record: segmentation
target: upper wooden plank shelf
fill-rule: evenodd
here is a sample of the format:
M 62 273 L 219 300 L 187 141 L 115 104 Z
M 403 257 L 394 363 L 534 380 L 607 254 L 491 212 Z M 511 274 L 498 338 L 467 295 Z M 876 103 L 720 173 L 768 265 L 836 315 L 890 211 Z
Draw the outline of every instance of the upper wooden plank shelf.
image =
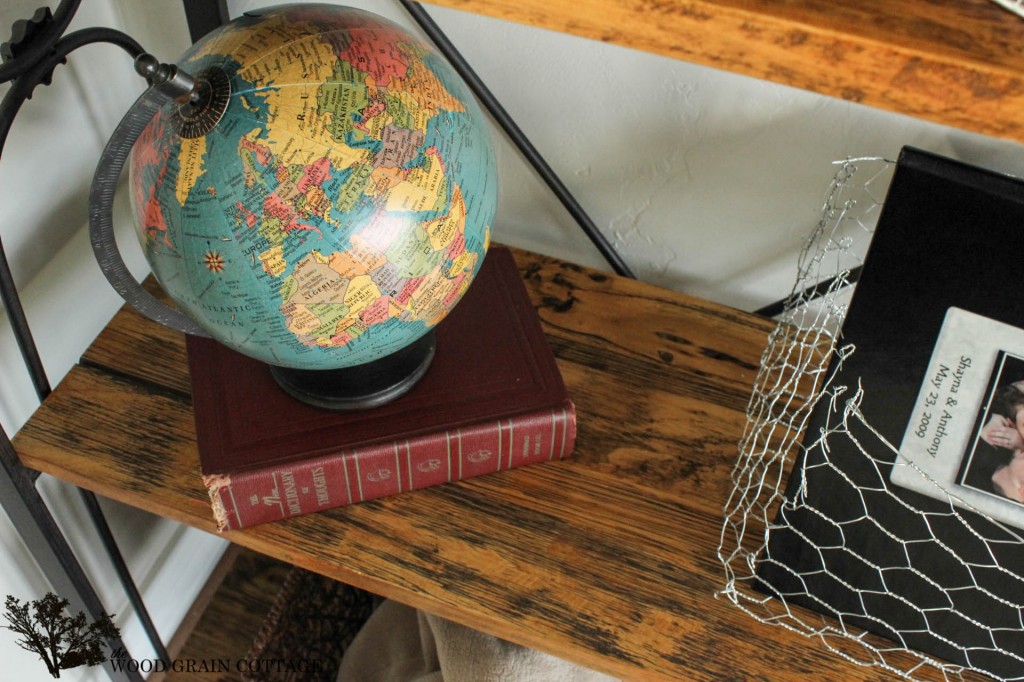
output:
M 988 0 L 859 0 L 853 4 L 829 0 L 575 0 L 571 3 L 546 0 L 429 0 L 433 4 L 580 36 L 737 73 L 993 136 L 1024 142 L 1024 20 Z

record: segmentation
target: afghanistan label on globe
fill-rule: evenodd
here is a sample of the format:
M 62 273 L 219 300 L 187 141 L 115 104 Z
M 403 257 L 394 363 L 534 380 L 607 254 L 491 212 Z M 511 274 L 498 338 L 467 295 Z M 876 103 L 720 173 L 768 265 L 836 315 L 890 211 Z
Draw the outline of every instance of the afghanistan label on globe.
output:
M 167 106 L 152 121 L 132 151 L 130 182 L 141 242 L 157 279 L 176 303 L 220 342 L 270 364 L 303 369 L 327 369 L 361 364 L 385 356 L 413 342 L 444 318 L 461 297 L 480 268 L 487 249 L 497 196 L 495 161 L 485 120 L 464 84 L 438 54 L 393 23 L 366 12 L 343 7 L 297 5 L 242 17 L 209 35 L 184 54 L 177 64 L 210 85 L 205 98 L 228 98 L 224 112 L 211 128 L 202 100 L 192 107 Z

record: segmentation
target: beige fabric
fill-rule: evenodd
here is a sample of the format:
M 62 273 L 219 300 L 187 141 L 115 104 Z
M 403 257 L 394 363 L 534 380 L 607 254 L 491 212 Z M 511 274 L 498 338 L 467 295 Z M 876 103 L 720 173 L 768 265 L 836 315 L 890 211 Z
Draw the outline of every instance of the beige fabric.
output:
M 390 601 L 385 601 L 369 619 L 346 652 L 338 676 L 338 682 L 616 682 L 613 678 L 575 665 L 544 653 L 522 647 Z

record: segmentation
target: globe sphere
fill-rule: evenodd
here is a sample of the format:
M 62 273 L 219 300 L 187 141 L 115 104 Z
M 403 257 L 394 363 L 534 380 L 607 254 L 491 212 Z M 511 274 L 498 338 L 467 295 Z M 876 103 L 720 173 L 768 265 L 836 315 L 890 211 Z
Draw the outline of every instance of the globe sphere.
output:
M 291 5 L 243 16 L 209 34 L 176 62 L 201 84 L 190 104 L 167 103 L 150 122 L 132 151 L 129 183 L 141 243 L 157 280 L 177 305 L 214 338 L 240 352 L 275 366 L 306 370 L 346 368 L 380 359 L 415 342 L 443 319 L 459 301 L 483 264 L 496 205 L 496 167 L 485 120 L 463 82 L 435 51 L 397 25 L 365 11 L 331 5 Z

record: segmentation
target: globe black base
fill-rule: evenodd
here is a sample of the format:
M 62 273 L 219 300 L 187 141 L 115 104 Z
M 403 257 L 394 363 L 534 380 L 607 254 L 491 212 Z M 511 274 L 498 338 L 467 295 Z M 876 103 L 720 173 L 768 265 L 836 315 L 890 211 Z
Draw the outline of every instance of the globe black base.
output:
M 412 344 L 388 356 L 362 365 L 332 370 L 301 370 L 271 366 L 271 374 L 280 387 L 288 394 L 299 401 L 323 409 L 337 411 L 347 411 L 371 409 L 393 401 L 408 392 L 424 375 L 432 362 L 436 348 L 435 334 L 431 331 Z

